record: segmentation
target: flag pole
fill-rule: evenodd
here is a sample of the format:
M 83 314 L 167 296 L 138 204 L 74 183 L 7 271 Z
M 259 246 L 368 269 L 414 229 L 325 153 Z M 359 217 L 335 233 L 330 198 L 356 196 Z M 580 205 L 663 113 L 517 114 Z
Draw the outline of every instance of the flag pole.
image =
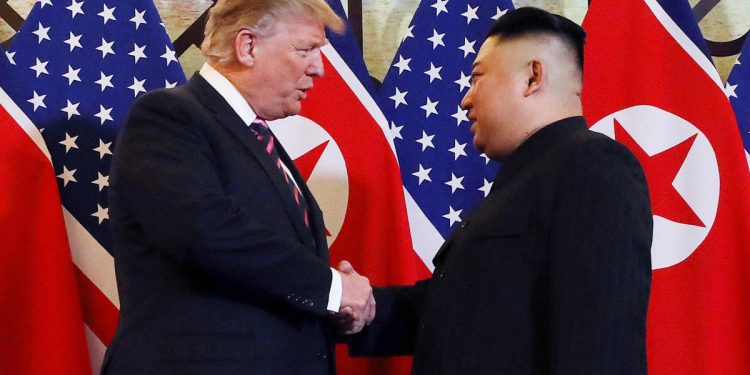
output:
M 361 52 L 363 49 L 363 23 L 362 0 L 348 0 L 348 15 L 349 21 L 355 35 L 358 44 Z

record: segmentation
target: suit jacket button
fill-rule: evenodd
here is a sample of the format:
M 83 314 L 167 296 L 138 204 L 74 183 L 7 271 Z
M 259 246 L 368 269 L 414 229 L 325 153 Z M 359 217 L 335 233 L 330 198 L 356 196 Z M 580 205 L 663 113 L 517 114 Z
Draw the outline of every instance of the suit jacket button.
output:
M 445 273 L 443 272 L 442 271 L 439 275 L 439 279 L 440 277 L 441 279 L 445 277 Z

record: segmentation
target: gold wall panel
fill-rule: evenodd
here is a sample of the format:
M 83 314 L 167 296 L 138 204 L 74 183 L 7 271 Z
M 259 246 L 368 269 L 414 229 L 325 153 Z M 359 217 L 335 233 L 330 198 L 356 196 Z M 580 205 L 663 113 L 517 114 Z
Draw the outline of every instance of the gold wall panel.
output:
M 372 76 L 380 80 L 384 77 L 418 4 L 420 0 L 362 0 L 363 12 L 363 50 L 365 59 Z M 716 42 L 726 42 L 734 40 L 747 33 L 750 28 L 750 0 L 720 0 L 702 19 L 699 24 L 706 39 Z M 154 0 L 166 25 L 170 37 L 175 40 L 212 5 L 212 0 Z M 577 22 L 582 22 L 587 9 L 588 0 L 514 0 L 515 7 L 536 6 L 565 16 Z M 179 58 L 188 76 L 198 69 L 202 62 L 202 57 L 196 47 L 191 47 Z M 33 4 L 34 0 L 0 0 L 0 5 L 5 3 L 25 19 Z M 724 80 L 735 63 L 737 55 L 713 58 L 721 75 Z M 13 35 L 14 31 L 4 20 L 0 19 L 0 41 L 5 41 Z M 702 0 L 689 0 L 691 6 L 696 7 Z M 58 1 L 69 2 L 69 0 L 53 0 L 53 3 Z M 344 0 L 343 5 L 347 7 L 348 1 Z

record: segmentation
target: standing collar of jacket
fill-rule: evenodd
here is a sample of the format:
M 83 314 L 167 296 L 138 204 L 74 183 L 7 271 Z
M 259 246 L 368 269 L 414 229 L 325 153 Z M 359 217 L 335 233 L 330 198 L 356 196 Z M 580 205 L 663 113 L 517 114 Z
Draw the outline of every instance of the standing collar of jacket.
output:
M 509 178 L 514 175 L 519 171 L 527 164 L 546 151 L 555 144 L 568 135 L 574 132 L 585 130 L 588 128 L 584 117 L 580 116 L 575 116 L 562 119 L 549 124 L 543 127 L 533 134 L 516 149 L 510 157 L 503 162 L 492 188 L 499 186 L 498 182 Z

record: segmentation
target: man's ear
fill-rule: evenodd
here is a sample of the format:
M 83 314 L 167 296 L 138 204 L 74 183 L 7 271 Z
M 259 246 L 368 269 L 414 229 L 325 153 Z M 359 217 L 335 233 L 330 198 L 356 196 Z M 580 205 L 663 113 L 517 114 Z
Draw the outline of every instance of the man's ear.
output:
M 528 63 L 527 69 L 527 76 L 528 78 L 526 88 L 524 91 L 524 97 L 528 97 L 540 89 L 542 81 L 546 74 L 546 66 L 539 60 L 533 60 Z
M 256 53 L 255 46 L 255 42 L 258 37 L 248 30 L 244 29 L 239 31 L 234 40 L 234 51 L 236 59 L 239 63 L 247 67 L 251 67 L 254 63 Z

